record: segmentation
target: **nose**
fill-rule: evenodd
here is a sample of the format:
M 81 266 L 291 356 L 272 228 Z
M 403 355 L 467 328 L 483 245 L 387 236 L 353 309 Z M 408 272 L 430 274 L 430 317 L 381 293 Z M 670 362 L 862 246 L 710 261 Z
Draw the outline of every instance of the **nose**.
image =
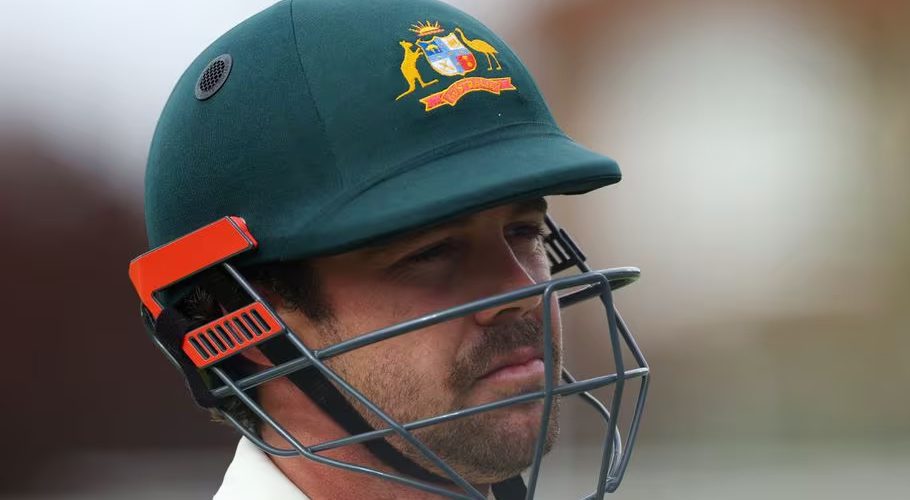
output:
M 483 260 L 482 275 L 487 277 L 485 291 L 485 296 L 497 295 L 535 284 L 536 282 L 528 271 L 516 257 L 507 243 L 503 242 L 500 247 L 485 255 Z M 540 307 L 542 300 L 541 295 L 533 295 L 528 297 L 491 308 L 482 310 L 475 313 L 474 318 L 477 324 L 483 326 L 491 326 L 515 321 L 530 312 Z

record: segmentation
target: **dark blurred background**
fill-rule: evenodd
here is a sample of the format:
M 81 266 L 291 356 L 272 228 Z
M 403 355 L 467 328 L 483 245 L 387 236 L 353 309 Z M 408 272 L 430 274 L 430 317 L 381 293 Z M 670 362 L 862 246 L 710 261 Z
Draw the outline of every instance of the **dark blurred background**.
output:
M 633 464 L 616 499 L 793 498 L 906 498 L 910 480 L 910 98 L 910 1 L 745 1 L 453 0 L 499 32 L 529 65 L 560 124 L 578 141 L 619 160 L 626 176 L 621 184 L 584 197 L 551 199 L 557 218 L 581 241 L 595 266 L 637 265 L 644 278 L 617 297 L 654 369 L 652 391 Z M 129 260 L 146 250 L 142 209 L 143 165 L 158 114 L 178 76 L 201 49 L 234 24 L 269 5 L 270 1 L 145 2 L 0 0 L 0 220 L 6 338 L 2 424 L 6 451 L 0 463 L 0 498 L 207 498 L 216 489 L 236 441 L 234 434 L 192 406 L 179 377 L 144 336 L 126 271 Z M 595 450 L 583 416 L 551 459 L 543 496 L 568 499 L 588 488 L 575 485 Z M 584 344 L 568 351 L 583 370 L 594 362 L 583 354 L 599 346 Z M 593 321 L 584 315 L 567 319 L 567 328 L 585 332 Z

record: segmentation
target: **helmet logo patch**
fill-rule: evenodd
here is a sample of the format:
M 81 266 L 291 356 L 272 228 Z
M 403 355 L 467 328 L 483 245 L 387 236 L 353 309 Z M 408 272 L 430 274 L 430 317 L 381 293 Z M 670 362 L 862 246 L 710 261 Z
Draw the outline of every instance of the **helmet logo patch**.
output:
M 439 78 L 426 82 L 416 67 L 421 54 L 433 70 L 443 77 L 458 78 L 446 88 L 419 99 L 425 106 L 425 111 L 428 112 L 445 105 L 454 106 L 465 95 L 472 92 L 483 91 L 497 95 L 506 90 L 517 90 L 509 77 L 490 78 L 467 75 L 478 69 L 478 61 L 474 51 L 485 56 L 487 64 L 486 72 L 502 72 L 502 67 L 497 57 L 498 51 L 484 40 L 468 38 L 459 26 L 445 36 L 437 36 L 445 31 L 438 22 L 432 23 L 427 21 L 413 25 L 410 30 L 418 35 L 413 42 L 403 40 L 398 43 L 404 50 L 404 55 L 401 65 L 401 72 L 409 87 L 395 99 L 398 100 L 414 92 L 418 83 L 423 88 L 431 86 L 439 82 Z

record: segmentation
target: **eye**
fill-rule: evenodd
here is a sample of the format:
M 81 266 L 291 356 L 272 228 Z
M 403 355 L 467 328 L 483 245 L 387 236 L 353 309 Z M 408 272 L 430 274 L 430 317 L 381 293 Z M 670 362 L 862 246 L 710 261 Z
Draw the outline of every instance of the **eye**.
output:
M 454 245 L 452 241 L 447 239 L 419 250 L 405 257 L 398 264 L 413 264 L 429 262 L 443 258 L 452 253 L 454 249 Z
M 527 240 L 542 240 L 546 233 L 545 228 L 543 223 L 522 223 L 509 227 L 507 230 L 507 238 L 511 239 L 515 238 Z

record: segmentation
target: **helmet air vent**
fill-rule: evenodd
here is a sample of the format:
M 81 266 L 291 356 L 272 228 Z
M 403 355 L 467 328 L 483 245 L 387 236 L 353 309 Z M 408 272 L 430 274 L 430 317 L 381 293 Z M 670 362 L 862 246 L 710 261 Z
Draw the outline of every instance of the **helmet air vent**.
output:
M 220 89 L 226 80 L 230 72 L 232 65 L 232 57 L 228 54 L 223 54 L 210 61 L 209 63 L 200 75 L 195 86 L 195 97 L 200 101 L 208 99 Z

